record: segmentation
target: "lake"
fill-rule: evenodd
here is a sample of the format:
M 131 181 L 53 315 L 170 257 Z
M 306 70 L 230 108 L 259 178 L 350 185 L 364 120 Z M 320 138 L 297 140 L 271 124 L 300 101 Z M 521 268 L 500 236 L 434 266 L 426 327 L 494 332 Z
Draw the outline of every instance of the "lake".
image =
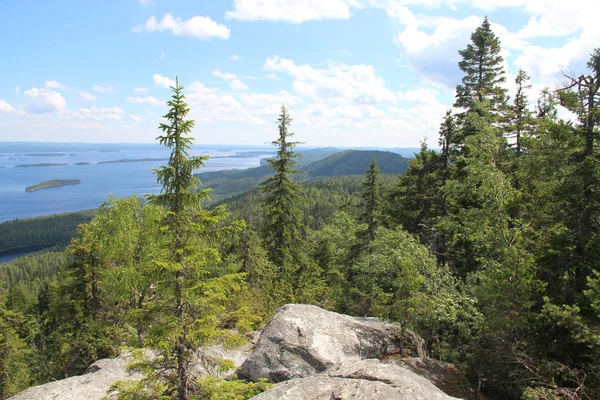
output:
M 157 144 L 95 144 L 73 143 L 16 143 L 0 142 L 0 222 L 14 219 L 96 208 L 111 194 L 119 198 L 133 195 L 158 194 L 161 188 L 151 170 L 166 164 L 170 151 Z M 231 169 L 243 169 L 259 166 L 260 159 L 274 155 L 274 151 L 266 146 L 207 145 L 194 147 L 190 154 L 195 156 L 206 155 L 211 157 L 206 163 L 206 167 L 197 172 L 204 172 Z M 78 179 L 82 184 L 48 188 L 25 193 L 25 187 L 53 179 Z M 113 162 L 121 160 L 140 160 L 149 158 L 153 161 L 123 162 Z M 51 166 L 21 166 L 33 164 L 62 164 Z M 252 152 L 241 158 L 239 153 Z

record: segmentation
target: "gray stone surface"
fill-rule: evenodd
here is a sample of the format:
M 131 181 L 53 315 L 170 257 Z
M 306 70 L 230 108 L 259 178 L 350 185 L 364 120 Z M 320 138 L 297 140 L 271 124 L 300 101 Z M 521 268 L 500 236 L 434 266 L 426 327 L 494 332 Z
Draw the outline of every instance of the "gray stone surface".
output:
M 126 366 L 129 362 L 125 356 L 120 356 L 113 359 L 103 359 L 99 360 L 90 366 L 84 375 L 76 376 L 38 386 L 32 387 L 10 398 L 9 400 L 99 400 L 105 397 L 107 391 L 112 384 L 120 380 L 132 380 L 142 378 L 137 374 L 129 374 L 126 370 Z
M 266 378 L 273 382 L 279 382 L 291 379 L 311 376 L 339 366 L 345 362 L 378 357 L 395 352 L 416 354 L 416 336 L 401 330 L 399 326 L 385 323 L 373 318 L 356 318 L 328 311 L 315 306 L 294 304 L 289 304 L 280 308 L 274 317 L 261 334 L 255 350 L 244 363 L 238 373 L 239 377 L 255 381 L 261 378 Z
M 393 364 L 382 363 L 377 360 L 361 360 L 354 362 L 347 362 L 328 372 L 305 378 L 298 378 L 279 383 L 272 389 L 254 397 L 255 400 L 347 400 L 351 399 L 370 400 L 449 400 L 456 399 L 445 394 L 426 379 L 403 367 Z

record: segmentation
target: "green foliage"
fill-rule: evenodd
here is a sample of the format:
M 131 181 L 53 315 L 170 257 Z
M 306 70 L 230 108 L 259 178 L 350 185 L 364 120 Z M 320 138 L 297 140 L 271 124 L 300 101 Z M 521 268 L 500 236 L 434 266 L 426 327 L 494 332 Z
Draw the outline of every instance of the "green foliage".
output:
M 159 356 L 150 362 L 152 369 L 145 368 L 149 390 L 164 388 L 163 394 L 184 400 L 192 397 L 194 390 L 192 364 L 198 347 L 217 341 L 230 342 L 238 340 L 243 331 L 233 332 L 231 328 L 248 326 L 246 314 L 238 302 L 245 288 L 244 275 L 240 273 L 230 273 L 230 268 L 214 268 L 223 265 L 217 242 L 223 233 L 236 227 L 223 227 L 218 224 L 226 217 L 225 207 L 218 207 L 211 211 L 201 209 L 201 202 L 208 197 L 208 190 L 195 191 L 199 181 L 192 173 L 204 164 L 206 157 L 188 157 L 193 140 L 189 135 L 195 122 L 185 119 L 189 109 L 176 79 L 169 111 L 164 117 L 169 123 L 160 123 L 159 128 L 164 134 L 158 137 L 159 142 L 172 150 L 168 165 L 155 170 L 158 182 L 163 185 L 160 195 L 148 196 L 151 204 L 164 207 L 166 215 L 160 224 L 159 231 L 163 245 L 155 249 L 153 261 L 147 267 L 147 273 L 153 280 L 152 301 L 148 300 L 139 312 L 146 329 L 144 344 L 158 352 Z
M 486 16 L 481 26 L 471 34 L 471 42 L 464 50 L 458 51 L 462 59 L 457 65 L 466 74 L 462 79 L 462 84 L 456 87 L 456 99 L 454 107 L 471 110 L 475 101 L 481 102 L 488 101 L 494 111 L 503 106 L 506 100 L 506 90 L 498 85 L 505 81 L 501 52 L 501 43 L 491 29 L 491 25 Z
M 26 219 L 18 219 L 0 223 L 0 252 L 9 249 L 28 246 L 43 245 L 67 245 L 70 241 L 77 233 L 77 225 L 88 222 L 95 216 L 95 210 L 86 210 L 71 213 L 57 214 L 48 216 Z
M 8 310 L 5 305 L 5 290 L 0 284 L 0 399 L 6 399 L 26 388 L 31 384 L 31 379 L 28 361 L 31 351 L 27 348 L 26 344 L 19 335 L 18 330 L 24 320 L 24 316 L 21 313 Z
M 359 216 L 359 222 L 365 225 L 365 229 L 361 233 L 364 243 L 367 244 L 374 239 L 376 229 L 381 223 L 381 197 L 380 190 L 381 182 L 379 176 L 379 169 L 375 158 L 373 158 L 369 164 L 363 184 L 363 192 L 361 198 L 361 212 Z
M 295 159 L 298 155 L 293 150 L 298 143 L 288 141 L 294 135 L 288 130 L 292 120 L 287 109 L 283 106 L 278 120 L 279 124 L 279 138 L 271 143 L 278 148 L 277 158 L 268 160 L 269 165 L 274 172 L 273 176 L 265 181 L 261 186 L 264 196 L 262 202 L 265 214 L 265 224 L 263 232 L 263 241 L 270 261 L 276 266 L 279 286 L 276 290 L 279 304 L 296 301 L 303 302 L 315 302 L 323 289 L 319 270 L 306 256 L 305 242 L 303 238 L 302 210 L 300 206 L 302 199 L 300 185 L 292 181 L 291 175 L 298 171 L 294 169 Z
M 198 395 L 192 398 L 200 400 L 242 400 L 249 399 L 265 391 L 274 386 L 265 379 L 261 379 L 257 382 L 248 382 L 235 379 L 229 380 L 208 376 L 197 381 L 198 389 Z

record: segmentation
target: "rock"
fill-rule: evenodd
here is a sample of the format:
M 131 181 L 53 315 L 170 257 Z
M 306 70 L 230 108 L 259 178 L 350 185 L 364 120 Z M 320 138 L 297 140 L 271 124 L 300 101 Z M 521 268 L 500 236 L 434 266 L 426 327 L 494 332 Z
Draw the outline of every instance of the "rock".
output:
M 450 400 L 455 398 L 449 396 L 440 390 L 428 380 L 406 368 L 395 364 L 383 363 L 378 360 L 360 360 L 358 361 L 348 361 L 328 372 L 309 377 L 292 379 L 278 384 L 272 389 L 252 398 L 256 400 L 340 400 L 344 399 L 377 400 Z
M 141 379 L 140 374 L 131 374 L 127 372 L 126 366 L 129 362 L 125 355 L 121 355 L 113 359 L 102 359 L 97 361 L 89 367 L 83 375 L 71 377 L 61 380 L 48 383 L 30 388 L 10 398 L 9 400 L 54 400 L 58 399 L 63 400 L 99 400 L 105 397 L 107 391 L 111 385 L 120 380 L 130 380 Z
M 264 377 L 275 383 L 296 378 L 308 377 L 339 366 L 345 362 L 371 358 L 378 358 L 387 354 L 394 353 L 418 355 L 419 341 L 417 336 L 407 331 L 402 330 L 399 326 L 382 322 L 374 318 L 356 318 L 324 310 L 316 306 L 289 304 L 280 308 L 274 317 L 261 334 L 255 350 L 244 363 L 238 373 L 241 378 L 254 381 Z

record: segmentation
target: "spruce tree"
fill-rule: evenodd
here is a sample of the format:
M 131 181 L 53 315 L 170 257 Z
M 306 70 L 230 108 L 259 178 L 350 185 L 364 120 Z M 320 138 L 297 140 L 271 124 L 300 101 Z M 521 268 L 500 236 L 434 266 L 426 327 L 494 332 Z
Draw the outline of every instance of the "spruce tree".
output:
M 303 240 L 302 211 L 300 207 L 301 197 L 301 186 L 291 180 L 291 175 L 297 172 L 294 168 L 295 160 L 298 156 L 293 149 L 301 142 L 292 142 L 288 140 L 294 135 L 289 130 L 292 119 L 287 108 L 283 105 L 278 119 L 279 138 L 271 143 L 278 148 L 276 158 L 268 160 L 269 165 L 274 171 L 274 175 L 262 184 L 261 188 L 265 196 L 263 203 L 266 214 L 266 223 L 263 232 L 263 240 L 268 253 L 269 260 L 275 264 L 281 277 L 282 293 L 287 293 L 287 300 L 293 300 L 289 296 L 294 292 L 297 285 L 302 262 Z
M 221 207 L 208 211 L 201 208 L 202 201 L 208 198 L 208 189 L 196 191 L 199 181 L 193 174 L 194 170 L 204 166 L 207 156 L 191 157 L 189 152 L 194 140 L 190 135 L 195 122 L 185 118 L 190 111 L 177 79 L 172 98 L 168 103 L 170 108 L 159 128 L 164 133 L 156 139 L 172 151 L 167 165 L 154 170 L 158 181 L 163 186 L 160 194 L 148 196 L 150 203 L 164 207 L 167 214 L 159 230 L 165 235 L 166 249 L 157 249 L 153 271 L 157 284 L 153 301 L 147 305 L 148 320 L 153 321 L 148 325 L 147 345 L 159 352 L 160 356 L 152 361 L 152 368 L 144 370 L 149 376 L 144 390 L 182 400 L 191 399 L 195 385 L 192 367 L 199 347 L 228 334 L 228 330 L 222 326 L 219 317 L 228 318 L 228 299 L 234 299 L 233 294 L 243 289 L 243 274 L 219 274 L 213 267 L 222 261 L 217 246 L 219 230 L 215 225 L 226 216 L 225 208 Z
M 462 59 L 458 65 L 465 75 L 462 79 L 462 83 L 456 87 L 456 98 L 454 106 L 467 110 L 473 109 L 474 101 L 483 102 L 487 99 L 490 103 L 490 108 L 494 111 L 500 110 L 506 102 L 506 89 L 500 87 L 499 84 L 505 82 L 504 71 L 502 64 L 504 58 L 500 55 L 501 47 L 500 41 L 492 31 L 489 19 L 485 17 L 483 23 L 471 34 L 471 43 L 463 50 L 458 50 Z
M 366 226 L 364 230 L 361 234 L 363 236 L 363 240 L 367 243 L 371 242 L 375 236 L 375 232 L 381 221 L 381 204 L 380 189 L 381 183 L 379 173 L 380 172 L 375 158 L 373 157 L 369 164 L 368 168 L 366 172 L 365 180 L 362 184 L 363 190 L 361 198 L 361 205 L 362 211 L 359 217 L 359 221 Z

